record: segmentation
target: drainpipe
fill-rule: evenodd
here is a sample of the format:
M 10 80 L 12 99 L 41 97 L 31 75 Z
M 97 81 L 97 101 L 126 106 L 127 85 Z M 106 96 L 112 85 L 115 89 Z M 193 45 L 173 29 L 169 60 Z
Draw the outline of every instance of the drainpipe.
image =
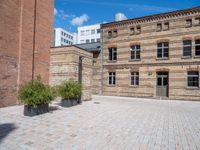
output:
M 35 65 L 35 48 L 36 40 L 35 42 L 36 32 L 36 20 L 37 6 L 37 0 L 35 0 L 34 16 L 34 24 L 33 39 L 33 54 L 32 52 L 33 55 L 32 60 L 33 58 L 32 63 L 32 82 L 34 79 Z
M 104 43 L 103 45 L 104 41 L 104 37 L 103 39 L 104 35 L 103 34 L 102 23 L 101 26 L 101 52 L 100 50 L 101 54 L 101 61 L 100 68 L 101 78 L 101 82 L 100 95 L 103 95 L 103 51 Z
M 82 69 L 83 67 L 82 62 L 84 58 L 83 56 L 79 56 L 79 66 L 78 70 L 79 68 L 78 75 L 78 81 L 81 85 L 82 87 Z M 78 101 L 78 103 L 79 103 L 83 102 L 81 100 L 81 96 Z

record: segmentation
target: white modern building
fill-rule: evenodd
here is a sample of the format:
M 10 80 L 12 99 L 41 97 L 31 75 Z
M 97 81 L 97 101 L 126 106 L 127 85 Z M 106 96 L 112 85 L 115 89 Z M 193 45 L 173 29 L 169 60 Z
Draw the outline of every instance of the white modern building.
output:
M 78 27 L 77 42 L 77 44 L 89 43 L 100 42 L 100 24 L 94 24 L 96 25 L 93 25 Z
M 74 44 L 74 33 L 71 33 L 61 28 L 55 28 L 54 31 L 53 46 L 57 47 L 58 46 L 70 45 Z

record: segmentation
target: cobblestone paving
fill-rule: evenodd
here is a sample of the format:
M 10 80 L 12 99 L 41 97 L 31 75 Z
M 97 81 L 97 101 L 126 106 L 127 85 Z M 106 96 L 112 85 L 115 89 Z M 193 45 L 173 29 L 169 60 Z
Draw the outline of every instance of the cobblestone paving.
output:
M 34 117 L 27 117 L 23 116 L 23 106 L 0 108 L 0 150 L 82 150 L 176 150 L 200 150 L 200 102 L 179 101 L 161 100 L 150 100 L 135 98 L 109 97 L 94 96 L 93 101 L 85 102 L 81 105 L 69 108 L 63 108 L 55 104 L 54 105 L 54 110 L 46 114 Z

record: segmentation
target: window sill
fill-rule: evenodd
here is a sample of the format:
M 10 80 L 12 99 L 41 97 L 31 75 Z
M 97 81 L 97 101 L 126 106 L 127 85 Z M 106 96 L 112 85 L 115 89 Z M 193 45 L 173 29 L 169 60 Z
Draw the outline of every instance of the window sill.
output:
M 116 60 L 107 60 L 107 63 L 116 63 L 118 61 Z
M 191 59 L 193 57 L 191 56 L 182 56 L 181 59 Z
M 169 58 L 156 58 L 156 60 L 169 60 Z
M 109 85 L 108 83 L 107 87 L 115 87 L 117 85 Z
M 141 61 L 141 59 L 129 59 L 129 62 L 134 62 Z
M 186 90 L 199 90 L 199 87 L 187 87 Z
M 139 85 L 129 85 L 130 88 L 139 88 Z
M 200 58 L 200 54 L 199 56 L 197 55 L 198 56 L 194 56 L 194 58 Z

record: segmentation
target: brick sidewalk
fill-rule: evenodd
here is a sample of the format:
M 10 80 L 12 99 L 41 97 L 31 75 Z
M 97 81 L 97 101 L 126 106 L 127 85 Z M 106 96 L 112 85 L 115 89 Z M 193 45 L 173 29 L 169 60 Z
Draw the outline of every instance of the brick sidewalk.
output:
M 93 101 L 85 102 L 81 105 L 69 108 L 63 108 L 54 104 L 54 110 L 46 114 L 34 117 L 27 117 L 23 116 L 23 107 L 19 106 L 3 108 L 0 108 L 0 150 L 50 150 L 121 150 L 135 150 L 139 149 L 144 150 L 182 150 L 195 150 L 200 149 L 200 102 L 199 102 L 156 100 L 150 100 L 135 98 L 112 97 L 94 96 Z

